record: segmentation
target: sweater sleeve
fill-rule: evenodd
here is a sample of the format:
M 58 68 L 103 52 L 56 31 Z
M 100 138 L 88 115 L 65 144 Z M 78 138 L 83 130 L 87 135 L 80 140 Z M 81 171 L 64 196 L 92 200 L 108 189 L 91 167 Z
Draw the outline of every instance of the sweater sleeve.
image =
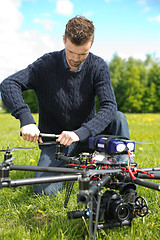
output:
M 34 62 L 24 69 L 15 73 L 4 80 L 1 84 L 1 86 L 2 100 L 4 104 L 11 112 L 12 116 L 16 117 L 15 118 L 20 120 L 21 127 L 28 124 L 35 123 L 35 121 L 32 115 L 29 107 L 24 101 L 22 96 L 22 92 L 29 89 L 32 89 L 36 91 L 37 88 L 41 79 L 44 79 L 46 74 L 50 71 L 52 55 L 50 54 L 45 54 Z
M 81 141 L 85 140 L 87 137 L 94 136 L 101 133 L 111 122 L 114 118 L 116 114 L 117 110 L 117 106 L 115 97 L 111 82 L 109 69 L 107 64 L 102 60 L 98 69 L 95 75 L 94 83 L 95 91 L 99 101 L 100 106 L 99 110 L 95 116 L 90 120 L 87 122 L 82 124 L 82 125 L 79 129 L 75 130 L 75 132 L 79 137 Z
M 21 127 L 28 124 L 35 123 L 35 121 L 28 106 L 24 101 L 22 96 L 22 92 L 28 89 L 32 89 L 32 86 L 30 82 L 30 78 L 31 78 L 30 73 L 30 69 L 29 65 L 26 69 L 19 71 L 5 79 L 1 84 L 1 90 L 2 100 L 4 104 L 11 112 L 12 116 L 20 120 L 20 125 Z

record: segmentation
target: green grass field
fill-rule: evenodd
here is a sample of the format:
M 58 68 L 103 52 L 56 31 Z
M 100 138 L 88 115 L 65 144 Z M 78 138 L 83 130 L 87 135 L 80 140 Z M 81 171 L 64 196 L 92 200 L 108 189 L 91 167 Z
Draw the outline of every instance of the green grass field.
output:
M 88 240 L 89 238 L 87 229 L 82 219 L 74 220 L 67 220 L 67 211 L 77 209 L 80 207 L 77 203 L 76 194 L 78 190 L 78 184 L 76 183 L 68 205 L 67 209 L 64 208 L 64 203 L 65 191 L 59 194 L 55 197 L 41 196 L 37 197 L 34 195 L 32 186 L 23 187 L 19 187 L 15 189 L 4 188 L 0 190 L 0 240 L 64 240 Z M 138 195 L 145 197 L 149 205 L 150 213 L 144 219 L 140 218 L 135 218 L 132 222 L 132 226 L 128 227 L 100 230 L 97 234 L 97 239 L 120 240 L 128 240 L 159 239 L 160 233 L 160 192 L 138 186 L 137 191 Z M 160 114 L 126 114 L 130 129 L 131 139 L 140 142 L 152 142 L 155 144 L 149 145 L 136 145 L 135 160 L 138 164 L 138 167 L 160 166 Z M 38 145 L 24 141 L 23 141 L 19 135 L 19 121 L 10 116 L 10 114 L 6 114 L 1 111 L 0 114 L 0 149 L 6 149 L 8 145 L 10 148 L 17 147 L 27 147 L 36 146 Z M 13 152 L 14 162 L 15 164 L 30 165 L 37 165 L 40 152 L 38 148 L 38 149 L 18 151 Z M 33 177 L 34 173 L 32 172 L 19 172 L 14 171 L 10 173 L 10 179 L 17 179 L 29 177 Z M 3 162 L 3 153 L 0 151 L 0 162 Z M 39 116 L 35 115 L 36 122 Z

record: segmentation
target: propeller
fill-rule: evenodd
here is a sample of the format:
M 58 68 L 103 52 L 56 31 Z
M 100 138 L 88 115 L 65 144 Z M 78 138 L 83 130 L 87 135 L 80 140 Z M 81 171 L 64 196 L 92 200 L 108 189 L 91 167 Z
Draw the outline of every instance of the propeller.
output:
M 90 175 L 105 174 L 118 173 L 119 173 L 123 170 L 121 169 L 98 169 L 94 170 L 88 170 L 84 173 L 86 173 Z
M 34 149 L 38 147 L 19 147 L 11 148 L 7 147 L 7 149 L 1 149 L 0 152 L 8 152 L 20 150 L 30 149 Z
M 155 143 L 147 142 L 135 142 L 135 144 L 153 144 Z

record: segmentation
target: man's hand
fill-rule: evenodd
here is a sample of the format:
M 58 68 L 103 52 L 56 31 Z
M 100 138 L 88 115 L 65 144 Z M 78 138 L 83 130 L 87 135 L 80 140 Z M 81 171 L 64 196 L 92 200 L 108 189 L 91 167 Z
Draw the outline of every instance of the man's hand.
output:
M 39 140 L 40 143 L 42 143 L 42 139 L 43 138 L 39 137 L 40 132 L 36 125 L 34 124 L 29 124 L 24 126 L 21 128 L 21 130 L 22 136 L 24 140 L 26 140 L 30 142 L 37 142 Z
M 60 144 L 66 145 L 68 146 L 72 144 L 74 142 L 76 142 L 80 140 L 77 134 L 72 131 L 63 131 L 60 135 L 56 141 L 56 142 L 60 142 Z

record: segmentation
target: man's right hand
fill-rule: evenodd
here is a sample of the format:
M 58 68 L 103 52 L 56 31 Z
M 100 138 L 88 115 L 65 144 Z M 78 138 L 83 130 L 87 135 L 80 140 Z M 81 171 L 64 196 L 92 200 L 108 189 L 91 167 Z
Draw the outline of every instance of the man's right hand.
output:
M 21 129 L 22 137 L 23 139 L 28 141 L 31 142 L 37 142 L 39 140 L 40 143 L 42 143 L 42 139 L 43 138 L 39 137 L 40 132 L 36 125 L 34 124 L 30 124 L 23 126 Z

